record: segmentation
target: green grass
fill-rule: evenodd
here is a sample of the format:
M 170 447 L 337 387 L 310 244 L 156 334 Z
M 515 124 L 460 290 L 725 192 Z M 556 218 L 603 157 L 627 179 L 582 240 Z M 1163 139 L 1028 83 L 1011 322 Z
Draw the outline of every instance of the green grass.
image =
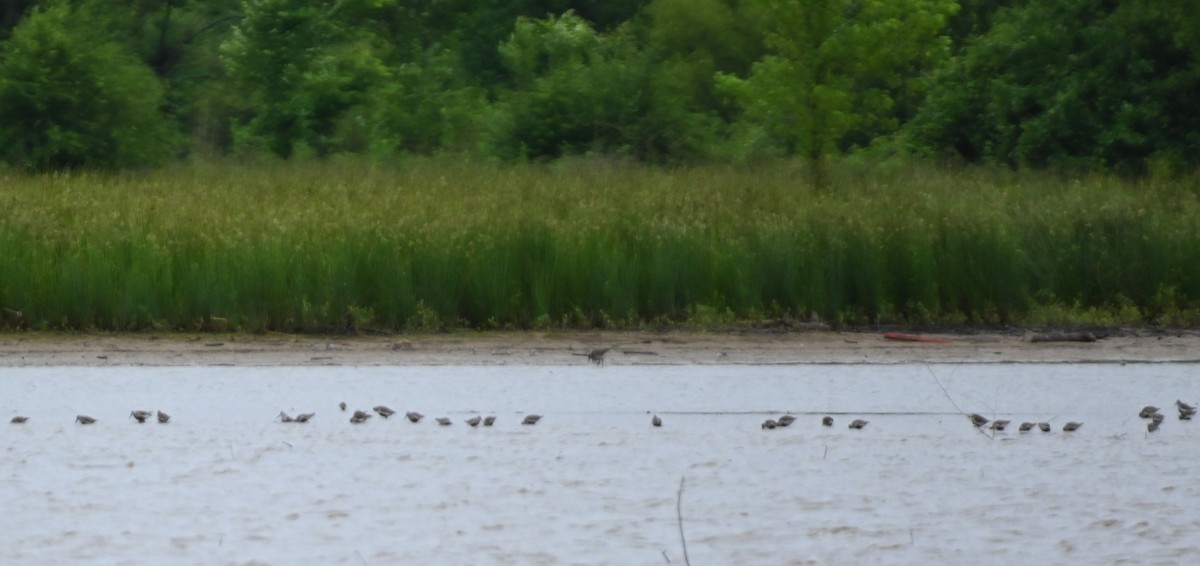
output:
M 742 168 L 709 166 L 664 170 L 585 160 L 511 167 L 419 159 L 387 167 L 358 162 L 184 165 L 137 174 L 66 174 L 35 176 L 0 171 L 0 306 L 23 311 L 26 327 L 49 329 L 204 330 L 216 316 L 243 330 L 327 331 L 345 327 L 348 312 L 363 326 L 386 329 L 604 327 L 689 324 L 702 326 L 814 312 L 835 323 L 1160 323 L 1186 325 L 1200 321 L 1200 196 L 1197 179 L 1137 183 L 1104 176 L 1077 180 L 982 169 L 947 170 L 924 167 L 832 168 L 830 189 L 819 193 L 804 186 L 805 172 L 789 162 Z

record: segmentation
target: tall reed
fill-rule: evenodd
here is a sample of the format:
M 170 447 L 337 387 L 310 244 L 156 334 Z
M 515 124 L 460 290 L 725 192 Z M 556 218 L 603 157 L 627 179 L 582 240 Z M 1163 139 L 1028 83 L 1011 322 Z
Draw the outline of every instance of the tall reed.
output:
M 495 166 L 433 160 L 416 160 L 386 167 L 360 162 L 182 165 L 144 173 L 27 176 L 0 171 L 0 306 L 24 312 L 22 326 L 57 329 L 207 329 L 217 320 L 245 330 L 324 331 L 342 329 L 350 322 L 388 330 L 458 327 L 593 327 L 757 319 L 814 312 L 834 322 L 1163 322 L 1186 325 L 1200 320 L 1200 203 L 1196 180 L 1132 182 L 1106 177 L 1071 180 L 983 169 L 946 170 L 919 166 L 833 169 L 828 191 L 806 189 L 803 171 L 788 162 L 755 167 L 702 166 L 665 170 L 586 159 L 547 165 Z

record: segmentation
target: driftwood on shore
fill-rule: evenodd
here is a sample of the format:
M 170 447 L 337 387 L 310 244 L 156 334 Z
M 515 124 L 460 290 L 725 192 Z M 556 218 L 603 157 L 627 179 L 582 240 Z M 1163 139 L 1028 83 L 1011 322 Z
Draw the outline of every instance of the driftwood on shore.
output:
M 1091 332 L 1056 332 L 1041 334 L 1033 334 L 1028 337 L 1028 342 L 1095 342 L 1106 337 L 1108 334 L 1098 335 Z

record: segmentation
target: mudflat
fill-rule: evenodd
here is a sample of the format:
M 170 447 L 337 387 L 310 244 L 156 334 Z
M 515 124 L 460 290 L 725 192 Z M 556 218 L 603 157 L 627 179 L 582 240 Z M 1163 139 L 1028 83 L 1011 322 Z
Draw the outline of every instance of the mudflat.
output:
M 829 331 L 654 331 L 468 332 L 382 336 L 323 336 L 276 334 L 70 334 L 29 332 L 0 334 L 0 367 L 137 365 L 152 366 L 232 365 L 267 366 L 348 365 L 554 365 L 588 364 L 588 353 L 600 348 L 610 348 L 600 361 L 613 365 L 918 363 L 1111 363 L 1200 362 L 1200 330 L 1123 329 L 1095 334 L 1101 338 L 1093 342 L 1033 341 L 1034 332 L 908 332 L 914 336 L 943 339 L 947 342 L 922 342 L 887 339 L 883 330 Z

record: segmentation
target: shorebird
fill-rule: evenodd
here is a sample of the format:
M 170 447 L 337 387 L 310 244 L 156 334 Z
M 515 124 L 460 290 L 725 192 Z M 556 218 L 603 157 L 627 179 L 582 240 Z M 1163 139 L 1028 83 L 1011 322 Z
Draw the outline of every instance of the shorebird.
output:
M 1139 418 L 1150 418 L 1159 411 L 1159 407 L 1149 406 L 1144 406 L 1139 413 Z
M 774 429 L 779 425 L 776 421 L 772 419 L 767 419 L 762 423 L 761 428 L 764 429 Z
M 1159 423 L 1163 422 L 1164 419 L 1165 421 L 1165 416 L 1160 413 L 1155 413 L 1151 418 L 1151 420 L 1155 423 Z
M 822 420 L 822 425 L 827 427 L 831 427 L 834 423 L 834 419 L 830 416 L 825 416 Z
M 311 419 L 311 418 L 315 416 L 315 413 L 303 413 L 298 415 L 294 418 L 294 422 L 300 423 L 304 423 Z
M 991 429 L 997 431 L 1004 431 L 1006 427 L 1010 422 L 1009 420 L 997 420 L 992 422 Z
M 1175 404 L 1182 411 L 1186 410 L 1187 411 L 1195 412 L 1197 408 L 1181 401 L 1182 400 L 1177 400 Z
M 611 347 L 606 347 L 604 348 L 599 348 L 591 350 L 587 355 L 588 361 L 597 365 L 603 365 L 605 361 L 605 356 L 611 349 Z
M 495 421 L 496 417 L 494 416 L 488 416 L 484 418 L 483 422 L 484 426 L 488 426 L 489 427 L 493 425 Z
M 146 419 L 152 416 L 154 414 L 150 411 L 140 410 L 135 410 L 130 412 L 130 417 L 135 419 L 139 423 L 144 423 Z
M 476 416 L 466 420 L 465 422 L 472 427 L 477 427 L 480 423 L 482 419 L 478 416 Z
M 294 422 L 295 419 L 289 415 L 285 412 L 281 411 L 278 416 L 281 421 L 285 423 Z
M 422 419 L 424 415 L 418 412 L 411 411 L 406 413 L 406 417 L 413 423 L 417 423 Z
M 543 416 L 535 414 L 530 414 L 525 417 L 522 422 L 523 425 L 535 425 Z
M 435 419 L 439 425 L 444 426 L 448 426 L 452 424 L 452 420 L 446 417 L 439 417 Z
M 23 424 L 30 418 L 25 416 L 14 416 L 10 421 L 10 423 L 19 424 Z
M 1065 432 L 1070 432 L 1078 430 L 1084 423 L 1077 422 L 1071 421 L 1073 422 L 1068 422 L 1064 425 L 1063 430 Z
M 157 421 L 161 424 L 165 424 L 169 422 L 171 417 L 168 414 L 161 411 L 157 411 Z
M 372 415 L 361 410 L 356 410 L 350 419 L 351 424 L 359 424 L 369 419 Z
M 1195 413 L 1191 412 L 1185 412 L 1181 411 L 1179 417 L 1180 420 L 1191 420 Z
M 376 406 L 372 409 L 382 417 L 386 419 L 395 413 L 395 411 L 386 406 L 380 405 L 381 406 Z
M 1019 432 L 1027 432 L 1031 430 L 1035 425 L 1035 423 L 1029 422 L 1023 422 L 1019 427 Z
M 655 414 L 652 418 L 651 422 L 654 427 L 661 427 L 662 425 L 662 421 L 660 417 L 656 415 Z
M 782 427 L 786 427 L 793 423 L 796 419 L 796 417 L 789 415 L 785 415 L 780 417 L 777 421 L 778 425 Z
M 849 428 L 852 429 L 861 429 L 865 427 L 870 422 L 865 420 L 860 419 L 856 419 L 850 423 Z
M 1039 422 L 1038 425 L 1039 429 L 1043 432 L 1049 432 L 1051 431 L 1051 427 L 1049 423 L 1047 422 Z
M 347 404 L 344 402 L 340 402 L 339 405 L 340 410 L 344 412 L 345 410 L 346 412 Z
M 85 415 L 77 415 L 76 422 L 86 425 L 92 424 L 96 422 L 95 418 Z
M 1147 428 L 1148 432 L 1151 433 L 1157 431 L 1160 426 L 1161 422 L 1156 420 L 1148 423 Z
M 989 422 L 989 419 L 977 413 L 973 413 L 968 416 L 974 426 L 981 427 Z

